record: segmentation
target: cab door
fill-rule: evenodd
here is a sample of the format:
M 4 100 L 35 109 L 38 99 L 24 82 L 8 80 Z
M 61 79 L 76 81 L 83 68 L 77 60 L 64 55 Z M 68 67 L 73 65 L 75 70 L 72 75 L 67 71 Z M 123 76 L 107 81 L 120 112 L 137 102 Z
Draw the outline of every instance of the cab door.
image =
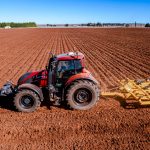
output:
M 55 61 L 51 62 L 51 64 L 49 65 L 49 69 L 48 80 L 48 86 L 52 85 L 55 86 L 56 78 L 56 71 L 57 65 L 57 61 Z

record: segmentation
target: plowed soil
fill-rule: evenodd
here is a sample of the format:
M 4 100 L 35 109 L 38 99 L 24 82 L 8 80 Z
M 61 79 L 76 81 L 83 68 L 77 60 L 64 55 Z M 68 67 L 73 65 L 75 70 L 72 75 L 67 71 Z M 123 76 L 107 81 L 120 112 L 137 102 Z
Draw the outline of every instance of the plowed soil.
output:
M 36 112 L 30 113 L 18 113 L 12 109 L 12 100 L 7 98 L 0 98 L 0 149 L 55 149 L 62 149 L 66 150 L 75 149 L 90 149 L 88 150 L 95 149 L 119 149 L 150 150 L 150 107 L 148 106 L 144 107 L 133 105 L 129 107 L 125 107 L 124 103 L 114 99 L 108 99 L 108 100 L 101 98 L 97 105 L 88 111 L 77 111 L 68 110 L 62 107 L 58 108 L 53 106 L 45 105 L 39 108 Z M 93 29 L 20 29 L 0 30 L 0 87 L 8 80 L 11 80 L 16 83 L 18 78 L 27 71 L 39 70 L 44 68 L 48 59 L 48 52 L 52 51 L 56 54 L 71 51 L 80 51 L 85 54 L 87 67 L 101 84 L 101 90 L 104 91 L 108 90 L 112 86 L 118 85 L 118 80 L 123 79 L 127 77 L 132 79 L 145 78 L 150 75 L 150 29 Z

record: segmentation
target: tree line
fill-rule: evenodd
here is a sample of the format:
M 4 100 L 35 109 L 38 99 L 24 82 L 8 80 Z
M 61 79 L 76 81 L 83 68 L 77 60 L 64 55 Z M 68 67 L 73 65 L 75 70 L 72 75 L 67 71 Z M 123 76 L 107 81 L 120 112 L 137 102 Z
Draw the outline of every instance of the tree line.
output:
M 9 22 L 1 22 L 0 24 L 0 28 L 5 28 L 3 27 L 10 26 L 11 28 L 24 27 L 37 27 L 36 23 L 34 22 L 25 22 L 21 23 Z
M 146 27 L 150 27 L 150 24 L 148 23 L 144 26 Z
M 99 23 L 89 23 L 79 24 L 79 26 L 83 26 L 94 27 L 104 27 L 115 26 L 126 27 L 130 27 L 130 24 L 129 23 L 101 23 L 97 22 Z M 150 24 L 148 23 L 144 25 L 146 26 L 144 27 L 150 27 Z M 136 28 L 137 24 L 136 22 L 133 24 L 131 24 L 133 26 L 134 25 Z M 68 24 L 63 25 L 67 27 L 69 26 L 73 26 L 70 24 L 71 25 Z

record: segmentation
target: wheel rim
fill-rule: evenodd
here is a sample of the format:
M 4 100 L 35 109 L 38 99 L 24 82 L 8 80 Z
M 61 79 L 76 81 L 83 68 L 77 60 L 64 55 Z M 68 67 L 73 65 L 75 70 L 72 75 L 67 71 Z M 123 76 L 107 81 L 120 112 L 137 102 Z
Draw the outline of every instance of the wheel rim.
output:
M 29 109 L 33 107 L 34 103 L 34 98 L 33 97 L 29 95 L 27 95 L 23 96 L 20 100 L 20 104 L 22 108 Z
M 74 101 L 77 105 L 84 106 L 88 105 L 91 101 L 92 99 L 92 92 L 90 90 L 83 88 L 81 89 L 79 89 L 75 92 L 74 97 Z

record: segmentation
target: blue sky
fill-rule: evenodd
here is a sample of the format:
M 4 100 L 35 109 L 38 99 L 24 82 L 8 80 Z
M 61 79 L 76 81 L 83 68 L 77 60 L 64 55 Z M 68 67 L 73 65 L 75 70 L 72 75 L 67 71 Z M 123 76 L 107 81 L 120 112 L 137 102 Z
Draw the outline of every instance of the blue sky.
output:
M 50 23 L 54 24 L 67 23 L 77 23 L 98 22 L 122 22 L 120 23 L 126 22 L 124 23 L 134 22 L 145 23 L 150 22 L 150 0 L 0 0 L 0 22 L 19 22 L 34 21 L 37 23 L 41 24 Z

